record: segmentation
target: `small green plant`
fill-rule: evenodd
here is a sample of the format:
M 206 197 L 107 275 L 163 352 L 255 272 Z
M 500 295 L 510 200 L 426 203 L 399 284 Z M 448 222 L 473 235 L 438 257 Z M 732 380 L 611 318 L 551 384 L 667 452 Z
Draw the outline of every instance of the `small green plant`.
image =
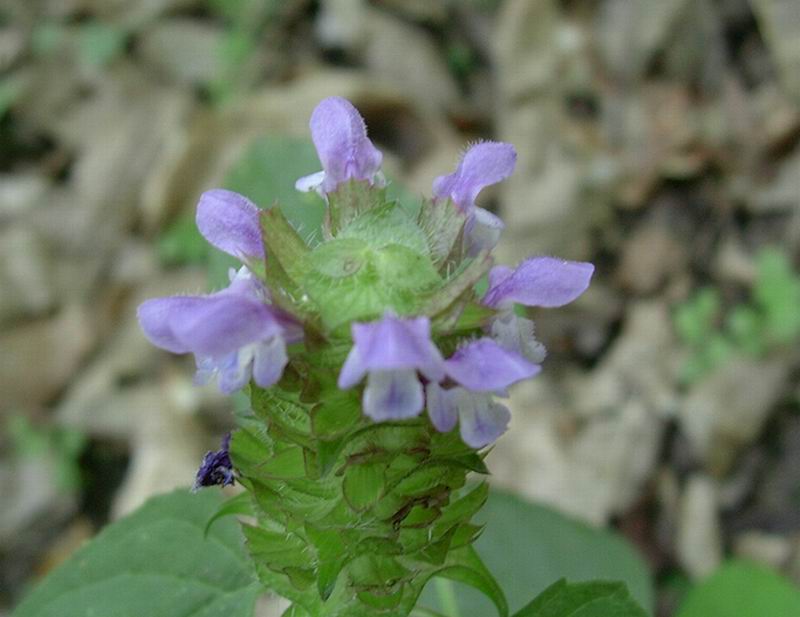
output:
M 800 275 L 794 272 L 789 257 L 777 247 L 765 247 L 756 257 L 757 274 L 749 300 L 724 311 L 719 290 L 705 286 L 675 310 L 674 326 L 680 340 L 692 351 L 682 369 L 681 379 L 688 384 L 695 383 L 722 365 L 736 355 L 744 354 L 753 357 L 760 357 L 776 348 L 792 344 L 800 335 Z
M 15 455 L 21 459 L 30 458 L 47 460 L 52 467 L 57 486 L 65 492 L 72 492 L 81 486 L 81 478 L 79 460 L 86 447 L 86 436 L 78 430 L 54 426 L 42 427 L 34 425 L 26 416 L 20 414 L 9 417 L 7 426 Z

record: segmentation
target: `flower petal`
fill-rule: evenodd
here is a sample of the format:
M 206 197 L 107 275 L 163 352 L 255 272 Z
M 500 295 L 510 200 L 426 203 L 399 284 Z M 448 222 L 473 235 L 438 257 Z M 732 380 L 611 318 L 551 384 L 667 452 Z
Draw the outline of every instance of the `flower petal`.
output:
M 351 349 L 341 370 L 338 379 L 337 384 L 340 389 L 350 389 L 362 380 L 367 371 L 366 367 L 361 359 L 358 348 L 354 345 Z
M 232 394 L 240 390 L 246 386 L 252 377 L 253 351 L 252 346 L 247 346 L 225 356 L 217 365 L 218 384 L 220 391 L 226 394 Z
M 543 344 L 536 339 L 534 333 L 534 321 L 516 315 L 514 311 L 510 310 L 499 315 L 491 321 L 490 332 L 492 337 L 504 348 L 519 354 L 535 364 L 540 364 L 545 359 L 546 350 Z
M 499 142 L 483 142 L 474 145 L 466 151 L 454 173 L 436 178 L 433 184 L 433 191 L 435 196 L 442 199 L 449 198 L 464 210 L 470 211 L 475 205 L 475 201 L 478 195 L 483 188 L 500 182 L 512 174 L 516 163 L 516 151 L 511 144 Z
M 319 189 L 324 182 L 326 175 L 324 171 L 320 171 L 315 173 L 301 177 L 295 183 L 295 189 L 301 192 L 308 192 Z
M 279 334 L 268 341 L 258 344 L 255 350 L 253 366 L 253 378 L 257 385 L 263 388 L 267 388 L 278 382 L 288 361 L 288 357 L 285 342 Z
M 505 227 L 504 222 L 498 217 L 489 211 L 482 208 L 475 208 L 473 212 L 473 216 L 468 225 L 467 234 L 471 244 L 470 249 L 470 253 L 474 255 L 483 250 L 491 250 L 496 246 Z
M 203 193 L 197 206 L 196 223 L 200 232 L 210 244 L 223 251 L 242 260 L 248 258 L 261 259 L 265 256 L 259 221 L 259 209 L 247 198 L 237 193 L 222 189 L 215 189 Z
M 433 425 L 439 432 L 448 432 L 454 428 L 458 420 L 458 412 L 456 402 L 457 393 L 453 390 L 446 390 L 442 388 L 437 384 L 432 382 L 427 384 L 426 389 L 426 401 L 428 414 Z
M 171 296 L 173 297 L 156 298 L 145 301 L 137 308 L 137 315 L 140 326 L 148 340 L 156 346 L 171 352 L 180 354 L 192 351 L 191 346 L 177 336 L 174 331 L 173 324 L 181 320 L 185 314 L 192 312 L 203 306 L 206 296 Z
M 402 319 L 387 313 L 380 321 L 366 323 L 353 323 L 352 330 L 354 342 L 365 371 L 382 371 L 404 369 L 418 369 L 430 380 L 439 381 L 443 378 L 442 357 L 430 338 L 430 320 L 426 317 Z
M 363 397 L 363 408 L 366 415 L 377 421 L 405 419 L 419 415 L 423 408 L 423 389 L 414 370 L 408 370 L 378 371 L 369 373 Z
M 480 392 L 489 392 L 501 390 L 518 381 L 532 377 L 540 372 L 541 367 L 530 362 L 519 354 L 505 349 L 489 338 L 482 338 L 458 349 L 445 363 L 445 369 L 448 376 L 469 390 Z
M 591 263 L 570 261 L 549 257 L 536 257 L 524 260 L 508 277 L 496 276 L 495 280 L 502 279 L 491 285 L 484 297 L 483 302 L 486 306 L 497 308 L 518 302 L 527 306 L 558 307 L 572 302 L 587 289 L 595 268 Z
M 183 345 L 183 349 L 204 356 L 221 357 L 233 352 L 248 344 L 264 340 L 280 333 L 281 329 L 268 306 L 257 300 L 239 294 L 224 291 L 204 297 L 180 311 L 171 311 L 169 327 L 175 338 Z
M 467 445 L 477 449 L 484 447 L 492 443 L 506 431 L 510 418 L 510 412 L 505 406 L 494 402 L 489 396 L 471 395 L 467 393 L 460 395 L 458 400 L 460 433 L 463 440 Z
M 364 121 L 354 106 L 343 97 L 329 97 L 320 102 L 312 113 L 310 124 L 312 138 L 325 173 L 322 189 L 325 193 L 333 191 L 340 182 L 351 179 L 373 181 L 381 166 L 382 155 L 368 138 Z

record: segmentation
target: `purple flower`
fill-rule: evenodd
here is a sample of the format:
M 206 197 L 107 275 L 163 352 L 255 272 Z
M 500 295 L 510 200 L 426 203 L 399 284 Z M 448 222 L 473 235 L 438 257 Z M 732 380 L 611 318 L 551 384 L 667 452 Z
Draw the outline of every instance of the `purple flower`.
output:
M 198 369 L 195 381 L 203 383 L 218 375 L 220 389 L 226 393 L 234 392 L 248 383 L 251 377 L 260 387 L 269 387 L 278 381 L 287 362 L 286 343 L 295 341 L 302 337 L 302 332 L 294 322 L 268 304 L 266 289 L 245 267 L 232 277 L 230 287 L 211 295 L 177 296 L 147 300 L 138 309 L 139 322 L 146 336 L 154 345 L 174 353 L 195 353 Z
M 229 446 L 231 436 L 229 432 L 222 440 L 220 450 L 207 452 L 204 457 L 196 476 L 192 491 L 196 492 L 202 487 L 217 485 L 225 486 L 234 484 L 235 482 L 231 460 L 229 454 Z
M 352 323 L 352 333 L 354 344 L 339 375 L 338 384 L 341 389 L 353 388 L 367 374 L 367 382 L 362 401 L 365 414 L 377 421 L 400 419 L 417 416 L 422 410 L 424 405 L 423 389 L 417 371 L 430 381 L 439 382 L 444 376 L 443 359 L 430 338 L 430 323 L 427 317 L 404 319 L 387 312 L 381 320 L 369 323 Z
M 528 306 L 551 307 L 560 307 L 577 299 L 588 287 L 595 268 L 591 263 L 568 261 L 551 257 L 535 257 L 524 260 L 516 269 L 505 266 L 495 266 L 489 273 L 489 287 L 483 299 L 483 304 L 492 308 L 506 308 L 518 303 Z
M 240 194 L 222 189 L 215 189 L 203 193 L 197 206 L 196 223 L 199 230 L 208 242 L 217 248 L 247 263 L 251 260 L 263 259 L 265 255 L 259 221 L 259 209 L 249 200 Z
M 524 260 L 516 269 L 505 266 L 496 266 L 489 272 L 489 287 L 483 299 L 484 305 L 501 310 L 489 326 L 491 336 L 502 346 L 521 355 L 535 363 L 539 363 L 544 359 L 545 347 L 535 339 L 533 321 L 514 314 L 513 307 L 516 302 L 527 306 L 558 307 L 570 303 L 579 297 L 588 287 L 595 268 L 591 263 L 567 261 L 550 257 L 535 257 Z
M 472 146 L 466 151 L 454 173 L 436 178 L 433 184 L 433 193 L 437 199 L 451 199 L 467 216 L 466 232 L 472 243 L 473 250 L 491 249 L 495 246 L 505 225 L 498 217 L 484 209 L 477 207 L 475 201 L 483 188 L 497 183 L 512 175 L 516 162 L 516 151 L 512 145 L 499 142 L 482 142 Z
M 506 429 L 510 416 L 507 408 L 493 400 L 492 393 L 505 394 L 506 389 L 515 382 L 535 376 L 542 369 L 518 353 L 506 349 L 490 338 L 482 338 L 459 348 L 444 364 L 446 375 L 458 385 L 449 389 L 444 389 L 437 383 L 429 383 L 426 388 L 427 406 L 432 423 L 441 432 L 451 431 L 458 421 L 462 440 L 473 448 L 481 448 L 495 441 Z
M 294 186 L 301 191 L 317 190 L 323 194 L 335 191 L 339 183 L 349 180 L 365 180 L 374 184 L 383 182 L 380 170 L 382 155 L 367 137 L 366 125 L 356 108 L 346 99 L 339 97 L 330 97 L 321 101 L 313 111 L 310 121 L 312 139 L 323 167 L 323 171 L 299 179 Z

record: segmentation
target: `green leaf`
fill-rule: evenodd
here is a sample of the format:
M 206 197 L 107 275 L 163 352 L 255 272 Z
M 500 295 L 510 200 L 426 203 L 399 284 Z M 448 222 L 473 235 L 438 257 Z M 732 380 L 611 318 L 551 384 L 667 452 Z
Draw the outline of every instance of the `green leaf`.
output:
M 121 617 L 214 617 L 218 615 L 233 617 L 251 617 L 261 586 L 255 582 L 238 526 L 234 520 L 219 521 L 204 539 L 205 523 L 219 507 L 221 499 L 218 492 L 206 490 L 196 494 L 182 490 L 152 499 L 131 515 L 111 525 L 54 571 L 18 606 L 12 617 L 85 617 L 89 615 Z
M 493 490 L 486 504 L 473 522 L 486 524 L 484 531 L 475 543 L 475 547 L 489 569 L 502 584 L 512 610 L 518 610 L 534 596 L 563 577 L 576 582 L 599 579 L 624 581 L 635 600 L 648 609 L 654 605 L 653 589 L 647 566 L 632 547 L 616 533 L 595 528 L 567 517 L 547 507 L 532 504 L 510 494 Z M 468 589 L 460 588 L 458 593 L 461 617 L 486 617 L 492 610 L 484 598 Z M 426 589 L 421 604 L 441 610 L 431 589 Z
M 762 566 L 742 561 L 730 561 L 722 566 L 717 572 L 689 592 L 678 612 L 677 617 L 786 617 L 800 615 L 800 590 L 784 578 Z
M 507 616 L 509 611 L 507 601 L 502 589 L 499 585 L 490 571 L 484 564 L 474 547 L 470 545 L 453 551 L 448 557 L 448 563 L 456 562 L 455 565 L 449 565 L 437 572 L 436 576 L 463 583 L 479 591 L 492 601 L 501 617 Z
M 626 587 L 623 583 L 599 581 L 571 584 L 561 580 L 552 585 L 529 604 L 515 614 L 514 617 L 647 617 L 647 613 L 631 598 Z M 710 617 L 714 613 L 710 613 L 704 617 Z

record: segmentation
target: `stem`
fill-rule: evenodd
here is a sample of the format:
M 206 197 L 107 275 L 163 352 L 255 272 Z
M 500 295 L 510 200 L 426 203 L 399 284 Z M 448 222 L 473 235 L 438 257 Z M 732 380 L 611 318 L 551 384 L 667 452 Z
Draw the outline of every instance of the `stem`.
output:
M 435 585 L 439 601 L 446 615 L 450 617 L 460 617 L 460 612 L 454 586 L 449 579 L 436 577 L 435 580 Z

